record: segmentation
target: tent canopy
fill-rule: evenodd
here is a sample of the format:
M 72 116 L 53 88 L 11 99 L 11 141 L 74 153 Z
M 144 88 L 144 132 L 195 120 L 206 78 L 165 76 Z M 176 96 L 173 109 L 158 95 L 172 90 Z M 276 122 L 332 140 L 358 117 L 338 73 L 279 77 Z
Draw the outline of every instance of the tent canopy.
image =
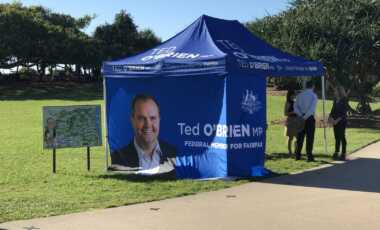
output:
M 132 112 L 130 107 L 136 95 L 143 94 L 153 96 L 160 106 L 159 142 L 164 141 L 172 146 L 176 156 L 175 171 L 178 178 L 204 178 L 234 176 L 256 176 L 262 174 L 265 159 L 266 95 L 266 76 L 323 76 L 324 67 L 318 62 L 306 60 L 300 57 L 293 56 L 273 47 L 252 34 L 238 21 L 223 20 L 206 16 L 202 16 L 177 35 L 154 48 L 128 58 L 103 63 L 102 72 L 105 77 L 106 118 L 107 126 L 107 142 L 110 148 L 112 164 L 127 166 L 132 164 L 129 158 L 137 155 L 123 150 L 132 150 L 127 146 L 133 146 L 135 136 L 131 118 Z M 162 150 L 162 157 L 166 151 Z
M 114 61 L 104 62 L 102 70 L 105 77 L 140 77 L 202 75 L 207 74 L 223 75 L 229 72 L 240 72 L 244 74 L 250 74 L 270 76 L 321 76 L 324 72 L 323 66 L 319 62 L 311 61 L 291 55 L 273 47 L 264 41 L 254 35 L 236 20 L 223 20 L 203 15 L 181 32 L 172 38 L 164 42 L 156 47 L 134 56 Z

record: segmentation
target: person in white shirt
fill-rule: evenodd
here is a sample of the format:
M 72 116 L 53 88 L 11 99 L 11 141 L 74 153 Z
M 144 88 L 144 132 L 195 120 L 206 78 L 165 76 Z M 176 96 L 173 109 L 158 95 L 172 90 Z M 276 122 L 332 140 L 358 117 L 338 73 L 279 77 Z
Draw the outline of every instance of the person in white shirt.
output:
M 314 161 L 313 152 L 313 148 L 315 129 L 315 120 L 314 116 L 316 109 L 318 99 L 317 96 L 314 92 L 314 85 L 312 81 L 308 81 L 306 85 L 306 89 L 298 95 L 297 95 L 295 104 L 294 105 L 294 112 L 300 117 L 302 117 L 305 122 L 304 129 L 298 133 L 297 138 L 297 147 L 295 153 L 296 160 L 299 160 L 301 157 L 301 153 L 305 136 L 306 134 L 306 147 L 307 161 Z
M 112 153 L 111 156 L 112 165 L 117 165 L 124 166 L 121 170 L 131 171 L 143 174 L 149 174 L 166 173 L 175 170 L 175 162 L 176 148 L 158 139 L 160 127 L 160 113 L 158 104 L 152 96 L 140 94 L 134 97 L 131 107 L 131 122 L 134 132 L 134 138 L 126 147 Z M 121 167 L 114 167 L 117 169 Z

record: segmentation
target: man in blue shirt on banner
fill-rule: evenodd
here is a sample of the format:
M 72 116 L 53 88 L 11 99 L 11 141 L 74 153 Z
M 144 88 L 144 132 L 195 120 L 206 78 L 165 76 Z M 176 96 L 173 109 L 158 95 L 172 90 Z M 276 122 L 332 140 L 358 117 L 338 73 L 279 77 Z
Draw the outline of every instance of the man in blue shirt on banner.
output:
M 116 167 L 116 169 L 120 169 L 130 171 L 142 174 L 150 174 L 167 173 L 173 171 L 175 166 L 175 162 L 176 148 L 158 139 L 160 124 L 160 113 L 158 104 L 152 96 L 140 94 L 142 95 L 136 95 L 132 101 L 131 110 L 131 121 L 134 132 L 134 139 L 124 148 L 111 154 L 112 165 L 120 165 L 124 168 Z
M 314 85 L 312 81 L 308 81 L 306 84 L 306 89 L 302 92 L 296 97 L 296 101 L 294 105 L 294 112 L 305 121 L 304 129 L 298 133 L 297 138 L 297 145 L 295 154 L 296 156 L 296 160 L 299 160 L 301 157 L 301 151 L 303 146 L 303 142 L 306 134 L 306 147 L 307 161 L 314 161 L 313 153 L 313 148 L 315 129 L 315 120 L 314 115 L 316 110 L 317 100 L 318 100 L 317 96 L 314 92 Z

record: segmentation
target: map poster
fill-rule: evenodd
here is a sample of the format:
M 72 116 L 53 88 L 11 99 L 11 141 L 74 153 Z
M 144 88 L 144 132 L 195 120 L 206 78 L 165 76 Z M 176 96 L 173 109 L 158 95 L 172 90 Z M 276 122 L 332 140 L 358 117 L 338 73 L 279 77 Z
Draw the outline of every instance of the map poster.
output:
M 100 105 L 80 105 L 76 106 L 47 106 L 43 107 L 43 145 L 44 149 L 73 147 L 83 147 L 100 146 L 102 145 L 101 122 L 101 109 Z

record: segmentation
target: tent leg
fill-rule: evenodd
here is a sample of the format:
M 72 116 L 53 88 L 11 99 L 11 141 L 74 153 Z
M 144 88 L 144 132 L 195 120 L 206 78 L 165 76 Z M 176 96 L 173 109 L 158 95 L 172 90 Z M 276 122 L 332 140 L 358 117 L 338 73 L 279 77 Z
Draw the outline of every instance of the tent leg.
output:
M 322 91 L 323 109 L 323 118 L 324 138 L 324 151 L 327 156 L 327 143 L 326 126 L 327 123 L 326 120 L 325 101 L 326 99 L 325 90 L 325 77 L 324 74 L 321 78 L 322 87 Z
M 103 74 L 103 99 L 104 105 L 103 109 L 104 113 L 104 118 L 105 136 L 104 146 L 105 150 L 105 170 L 107 173 L 108 169 L 108 140 L 107 123 L 107 114 L 106 110 L 107 106 L 106 93 L 106 86 L 105 77 Z

